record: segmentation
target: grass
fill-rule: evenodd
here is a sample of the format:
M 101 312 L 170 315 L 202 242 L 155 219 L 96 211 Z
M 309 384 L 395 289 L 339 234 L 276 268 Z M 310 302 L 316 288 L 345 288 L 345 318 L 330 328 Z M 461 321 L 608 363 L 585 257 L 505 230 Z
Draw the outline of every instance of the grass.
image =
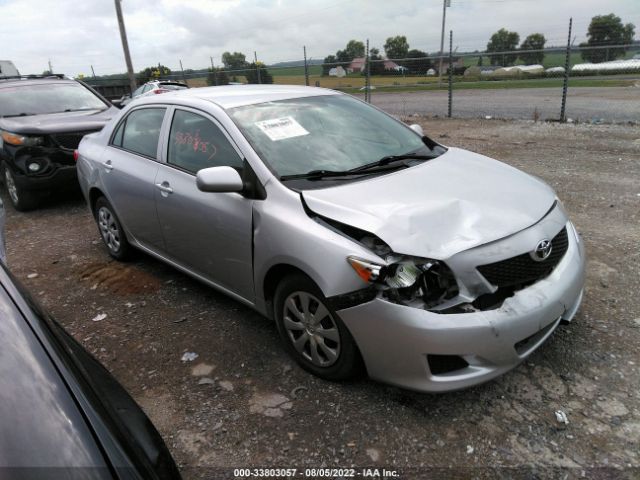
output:
M 551 79 L 513 80 L 493 81 L 454 81 L 453 90 L 473 90 L 496 89 L 531 88 L 561 88 L 564 81 L 560 78 L 553 78 Z M 609 79 L 587 78 L 569 78 L 569 87 L 621 87 L 634 85 L 635 81 L 628 79 Z M 420 85 L 414 86 L 406 85 L 395 87 L 379 87 L 377 91 L 381 93 L 396 93 L 416 91 L 441 90 L 446 90 L 448 87 L 446 80 L 440 86 L 436 83 L 429 85 Z M 340 90 L 350 93 L 358 93 L 361 91 L 356 88 L 340 88 Z
M 546 52 L 542 64 L 546 68 L 560 66 L 564 67 L 565 63 L 565 52 L 563 51 Z M 582 59 L 580 52 L 571 52 L 570 59 L 570 66 L 581 63 L 588 63 Z M 470 57 L 464 57 L 464 66 L 468 67 L 477 66 L 479 56 L 472 56 Z M 629 59 L 633 57 L 638 52 L 634 50 L 628 50 L 626 53 L 624 58 Z M 483 65 L 486 66 L 490 65 L 490 60 L 487 55 L 483 55 Z M 523 64 L 525 63 L 519 60 L 515 64 Z
M 472 80 L 457 76 L 454 80 L 453 88 L 457 90 L 468 89 L 499 89 L 522 88 L 560 88 L 563 83 L 563 78 L 510 79 L 500 80 Z M 399 92 L 447 89 L 447 78 L 439 85 L 437 77 L 413 76 L 372 76 L 371 83 L 379 92 Z M 365 77 L 355 74 L 341 78 L 333 77 L 323 77 L 319 73 L 310 75 L 310 85 L 316 85 L 317 81 L 321 87 L 340 90 L 351 93 L 358 93 L 365 84 Z M 622 87 L 634 85 L 637 81 L 636 77 L 630 78 L 622 76 L 618 78 L 610 77 L 574 77 L 569 79 L 569 87 Z M 284 85 L 305 85 L 304 75 L 281 75 L 277 73 L 274 77 L 274 83 Z M 206 77 L 188 79 L 188 84 L 192 87 L 206 87 Z M 245 77 L 238 77 L 237 81 L 243 82 Z M 271 72 L 276 73 L 279 69 Z

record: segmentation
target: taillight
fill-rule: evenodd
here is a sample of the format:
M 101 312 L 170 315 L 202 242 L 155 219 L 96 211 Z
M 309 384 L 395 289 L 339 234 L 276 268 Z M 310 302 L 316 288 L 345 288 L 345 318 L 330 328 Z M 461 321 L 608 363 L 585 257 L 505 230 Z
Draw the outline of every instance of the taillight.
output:
M 77 163 L 79 156 L 79 152 L 76 148 L 76 150 L 74 150 L 73 155 L 74 161 L 76 161 Z
M 160 88 L 158 89 L 153 90 L 153 93 L 158 94 L 169 92 L 171 90 L 165 89 Z

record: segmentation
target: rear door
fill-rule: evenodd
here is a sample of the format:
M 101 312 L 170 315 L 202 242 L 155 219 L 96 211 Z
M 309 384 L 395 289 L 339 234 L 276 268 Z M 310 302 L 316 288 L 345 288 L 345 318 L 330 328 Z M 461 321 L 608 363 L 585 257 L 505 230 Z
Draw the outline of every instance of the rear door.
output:
M 155 190 L 154 183 L 158 168 L 158 154 L 160 134 L 167 108 L 162 106 L 145 106 L 131 111 L 120 123 L 112 137 L 99 166 L 106 194 L 125 230 L 133 236 L 137 242 L 154 250 L 163 249 L 163 241 L 155 205 Z
M 166 161 L 160 164 L 156 182 L 156 204 L 166 248 L 166 254 L 182 266 L 223 288 L 253 302 L 252 243 L 252 215 L 253 201 L 237 193 L 217 193 L 203 192 L 197 189 L 195 178 L 200 169 L 216 166 L 230 166 L 242 173 L 243 157 L 235 144 L 221 125 L 212 118 L 200 111 L 181 107 L 173 111 L 167 142 Z

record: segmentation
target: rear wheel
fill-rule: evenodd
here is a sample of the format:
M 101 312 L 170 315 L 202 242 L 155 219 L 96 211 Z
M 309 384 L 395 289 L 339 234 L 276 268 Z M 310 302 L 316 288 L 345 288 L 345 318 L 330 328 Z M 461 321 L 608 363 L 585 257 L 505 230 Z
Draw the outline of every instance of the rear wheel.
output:
M 276 324 L 285 349 L 303 368 L 320 377 L 330 380 L 342 380 L 355 377 L 362 372 L 363 366 L 360 354 L 353 338 L 339 317 L 328 305 L 326 299 L 317 285 L 306 276 L 300 274 L 286 277 L 277 288 L 274 301 Z
M 95 204 L 94 213 L 99 231 L 104 243 L 107 248 L 110 255 L 119 260 L 126 260 L 130 255 L 131 251 L 131 247 L 127 239 L 121 224 L 114 211 L 112 206 L 105 197 L 99 197 Z
M 15 209 L 19 211 L 25 211 L 33 209 L 37 206 L 37 197 L 32 193 L 18 186 L 15 180 L 14 176 L 9 167 L 4 166 L 3 170 L 4 172 L 4 182 L 11 202 Z

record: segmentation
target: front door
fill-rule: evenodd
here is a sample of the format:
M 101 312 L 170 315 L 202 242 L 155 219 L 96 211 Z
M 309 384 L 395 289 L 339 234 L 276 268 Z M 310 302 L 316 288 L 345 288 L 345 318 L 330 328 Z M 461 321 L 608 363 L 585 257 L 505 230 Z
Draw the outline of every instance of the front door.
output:
M 155 183 L 157 210 L 164 239 L 167 256 L 183 266 L 222 287 L 250 301 L 254 301 L 252 262 L 252 215 L 253 201 L 237 193 L 217 193 L 203 192 L 197 189 L 195 177 L 198 170 L 215 166 L 230 166 L 239 170 L 243 169 L 243 159 L 223 128 L 212 118 L 188 109 L 175 109 L 168 137 L 166 163 L 160 163 Z

